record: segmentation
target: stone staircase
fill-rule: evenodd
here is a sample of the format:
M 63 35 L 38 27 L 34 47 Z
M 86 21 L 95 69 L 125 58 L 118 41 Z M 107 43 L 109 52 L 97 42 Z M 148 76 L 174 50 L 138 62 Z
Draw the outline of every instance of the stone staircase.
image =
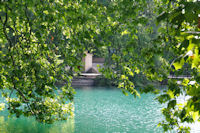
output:
M 74 77 L 74 79 L 72 81 L 72 86 L 95 86 L 95 80 L 97 76 L 101 75 L 102 74 L 90 73 L 83 73 L 78 77 Z
M 72 80 L 72 86 L 94 86 L 95 84 L 94 83 L 94 79 L 82 78 L 76 78 Z

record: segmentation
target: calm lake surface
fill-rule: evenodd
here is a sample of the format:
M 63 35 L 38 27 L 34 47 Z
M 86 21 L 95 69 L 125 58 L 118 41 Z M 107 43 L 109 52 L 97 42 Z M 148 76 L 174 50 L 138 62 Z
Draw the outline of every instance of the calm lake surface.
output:
M 156 101 L 154 99 L 156 96 L 152 94 L 142 94 L 140 98 L 135 98 L 132 96 L 124 96 L 119 89 L 103 88 L 84 88 L 82 89 L 76 89 L 77 93 L 75 96 L 75 117 L 69 121 L 65 121 L 57 122 L 51 125 L 45 124 L 41 124 L 35 121 L 34 118 L 23 118 L 25 117 L 17 118 L 13 117 L 8 119 L 7 115 L 8 115 L 6 111 L 0 113 L 0 133 L 159 133 L 163 132 L 162 128 L 156 126 L 161 120 L 162 122 L 163 117 L 160 110 L 164 107 Z M 200 129 L 196 132 L 200 133 Z

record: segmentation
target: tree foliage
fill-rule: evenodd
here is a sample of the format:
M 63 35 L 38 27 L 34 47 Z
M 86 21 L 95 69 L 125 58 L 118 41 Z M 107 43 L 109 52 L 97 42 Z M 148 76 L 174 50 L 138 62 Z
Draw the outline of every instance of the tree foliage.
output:
M 165 117 L 165 121 L 162 121 L 159 125 L 163 127 L 164 131 L 173 130 L 177 130 L 177 132 L 189 132 L 191 128 L 183 126 L 183 123 L 192 123 L 200 120 L 199 111 L 200 111 L 199 104 L 199 49 L 199 22 L 200 2 L 180 1 L 154 1 L 155 6 L 142 4 L 142 9 L 135 10 L 137 13 L 127 15 L 122 12 L 120 18 L 124 18 L 119 23 L 124 26 L 119 40 L 125 43 L 118 45 L 119 41 L 117 40 L 117 44 L 112 40 L 110 41 L 113 51 L 106 65 L 102 70 L 106 77 L 115 80 L 115 82 L 125 95 L 132 94 L 135 96 L 139 96 L 139 91 L 135 89 L 133 76 L 138 76 L 138 72 L 146 77 L 149 81 L 157 81 L 168 80 L 167 89 L 162 90 L 157 99 L 161 104 L 166 103 L 167 107 L 162 110 L 163 114 Z M 168 79 L 170 72 L 181 75 L 183 73 L 181 70 L 186 63 L 190 70 L 191 78 L 184 78 L 180 85 L 178 84 L 177 79 Z M 159 93 L 160 90 L 151 84 L 141 88 L 140 92 L 150 92 Z M 130 21 L 133 19 L 126 20 L 131 16 L 137 20 L 142 16 L 142 21 Z M 153 7 L 153 13 L 148 13 L 144 11 L 148 11 L 148 6 Z M 180 101 L 180 96 L 187 98 L 187 100 L 182 103 Z M 128 3 L 125 8 L 134 7 L 132 3 Z M 117 8 L 124 4 L 119 2 Z M 127 41 L 122 39 L 126 35 Z M 173 53 L 173 56 L 169 56 L 168 53 Z M 152 26 L 157 22 L 157 27 Z M 113 29 L 113 33 L 117 32 Z M 152 36 L 155 31 L 157 33 Z M 136 5 L 139 4 L 135 1 Z M 155 17 L 156 13 L 158 17 Z M 147 14 L 151 16 L 150 18 Z
M 177 130 L 177 132 L 189 132 L 191 128 L 183 126 L 183 123 L 192 123 L 200 120 L 199 109 L 199 55 L 199 22 L 200 2 L 180 1 L 155 1 L 152 5 L 148 3 L 153 1 L 147 1 L 148 4 L 142 3 L 142 8 L 138 7 L 134 7 L 134 5 L 140 5 L 139 1 L 134 1 L 124 4 L 123 1 L 116 1 L 117 8 L 116 10 L 121 11 L 120 7 L 125 5 L 126 9 L 132 9 L 135 13 L 126 14 L 125 10 L 119 13 L 120 14 L 118 18 L 112 17 L 112 19 L 115 19 L 114 22 L 119 24 L 115 30 L 111 24 L 112 35 L 108 42 L 110 43 L 108 50 L 110 54 L 105 65 L 101 70 L 107 78 L 114 80 L 119 89 L 120 87 L 125 95 L 131 94 L 135 96 L 139 96 L 138 89 L 135 89 L 134 82 L 134 77 L 136 77 L 140 74 L 144 75 L 149 81 L 159 81 L 168 80 L 167 88 L 162 91 L 156 99 L 162 104 L 166 103 L 167 107 L 162 110 L 163 114 L 165 117 L 165 121 L 162 121 L 159 125 L 163 127 L 164 131 L 173 130 Z M 177 81 L 177 79 L 168 79 L 170 72 L 177 74 L 183 74 L 185 63 L 190 71 L 191 78 L 184 78 L 180 85 Z M 160 89 L 152 84 L 143 86 L 139 89 L 141 93 L 146 92 L 160 93 Z M 182 103 L 179 101 L 180 97 L 185 97 L 187 100 Z M 117 12 L 111 10 L 111 15 L 116 16 Z M 168 55 L 173 53 L 173 56 Z M 157 23 L 157 26 L 153 25 Z
M 141 75 L 150 81 L 158 81 L 166 80 L 172 71 L 176 74 L 180 73 L 186 63 L 190 70 L 192 78 L 186 78 L 182 81 L 181 86 L 177 84 L 177 79 L 168 79 L 168 86 L 156 99 L 161 103 L 166 103 L 167 107 L 162 110 L 166 120 L 159 124 L 167 131 L 174 128 L 180 132 L 189 132 L 189 128 L 182 126 L 184 122 L 190 123 L 200 120 L 200 112 L 199 62 L 199 36 L 200 20 L 198 15 L 200 14 L 200 2 L 186 1 L 164 0 L 160 1 L 154 0 L 134 0 L 130 1 L 120 0 L 107 1 L 59 0 L 54 1 L 50 0 L 36 0 L 32 1 L 28 0 L 3 0 L 0 4 L 0 64 L 0 88 L 2 96 L 6 98 L 8 104 L 6 106 L 11 114 L 30 116 L 34 116 L 38 121 L 51 123 L 56 120 L 62 120 L 68 118 L 65 116 L 73 113 L 73 97 L 74 91 L 71 85 L 71 81 L 74 75 L 78 72 L 81 65 L 81 59 L 84 55 L 84 51 L 99 51 L 103 50 L 106 57 L 105 67 L 100 70 L 107 78 L 112 79 L 125 95 L 131 94 L 135 96 L 140 95 L 134 84 L 134 78 Z M 153 92 L 157 93 L 161 92 L 152 83 L 139 89 L 141 93 Z M 187 96 L 188 100 L 184 103 L 179 103 L 177 99 L 182 95 Z M 59 88 L 54 84 L 59 81 L 67 82 L 63 87 Z M 0 110 L 6 105 L 0 104 Z M 168 55 L 173 53 L 173 56 Z
M 9 110 L 10 114 L 15 114 L 18 118 L 20 115 L 29 116 L 34 116 L 38 121 L 50 123 L 56 120 L 62 120 L 73 114 L 73 100 L 74 90 L 71 86 L 71 81 L 74 74 L 79 71 L 79 66 L 81 66 L 81 61 L 85 50 L 90 49 L 95 37 L 98 33 L 99 26 L 97 17 L 101 18 L 102 14 L 96 14 L 103 11 L 102 6 L 97 7 L 95 2 L 74 1 L 52 1 L 47 0 L 43 1 L 37 0 L 12 0 L 10 1 L 1 1 L 0 6 L 0 36 L 1 34 L 0 43 L 0 85 L 1 95 L 6 98 L 8 111 Z M 55 84 L 60 81 L 63 81 L 67 83 L 59 89 Z
M 199 102 L 200 102 L 199 95 L 199 55 L 199 46 L 200 42 L 199 37 L 199 16 L 200 12 L 199 8 L 200 6 L 200 2 L 186 1 L 179 1 L 181 2 L 173 1 L 166 1 L 168 2 L 159 3 L 160 7 L 163 7 L 163 5 L 167 5 L 163 13 L 158 17 L 158 21 L 164 21 L 167 26 L 162 28 L 163 32 L 159 32 L 165 42 L 174 52 L 178 56 L 170 63 L 175 67 L 175 71 L 183 69 L 183 65 L 186 63 L 188 64 L 191 70 L 191 74 L 192 78 L 186 78 L 182 81 L 181 86 L 177 84 L 176 80 L 169 80 L 168 84 L 168 88 L 164 95 L 168 95 L 169 98 L 165 101 L 168 105 L 167 108 L 163 109 L 163 113 L 166 117 L 166 121 L 161 123 L 165 130 L 173 129 L 174 127 L 178 127 L 178 132 L 189 132 L 190 127 L 184 127 L 182 123 L 186 122 L 187 123 L 192 123 L 200 120 L 199 111 L 200 111 Z M 184 103 L 178 103 L 178 98 L 181 94 L 188 98 Z M 163 95 L 157 98 L 161 100 Z

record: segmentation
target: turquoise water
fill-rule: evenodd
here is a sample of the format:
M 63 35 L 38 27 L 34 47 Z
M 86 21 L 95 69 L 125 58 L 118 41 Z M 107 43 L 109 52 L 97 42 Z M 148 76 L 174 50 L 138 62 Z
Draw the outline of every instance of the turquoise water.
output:
M 75 118 L 68 121 L 57 122 L 51 125 L 38 123 L 32 118 L 23 118 L 25 117 L 17 118 L 13 117 L 8 119 L 6 111 L 0 113 L 0 133 L 158 133 L 163 132 L 162 128 L 158 128 L 157 125 L 163 118 L 160 111 L 163 106 L 154 100 L 155 95 L 151 94 L 142 94 L 140 99 L 138 98 L 135 99 L 133 96 L 124 96 L 119 89 L 101 88 L 85 88 L 83 89 L 76 89 L 77 93 L 75 96 Z
M 119 133 L 154 133 L 158 132 L 158 133 L 162 132 L 162 128 L 157 128 L 157 124 L 161 121 L 162 117 L 160 110 L 161 110 L 162 106 L 157 103 L 154 99 L 156 95 L 148 94 L 143 94 L 140 99 L 138 98 L 136 99 L 132 96 L 127 96 L 129 97 L 123 95 L 120 90 L 114 89 L 98 89 L 92 90 L 90 88 L 83 90 L 77 90 L 77 95 L 75 99 L 76 104 L 75 109 L 75 115 L 76 113 L 75 122 L 75 132 L 78 133 L 114 133 L 112 132 Z

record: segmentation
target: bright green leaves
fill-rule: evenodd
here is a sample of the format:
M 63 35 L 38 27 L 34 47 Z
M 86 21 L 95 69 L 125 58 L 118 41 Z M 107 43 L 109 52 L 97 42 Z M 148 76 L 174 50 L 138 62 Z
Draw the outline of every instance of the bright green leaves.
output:
M 38 110 L 36 118 L 38 121 L 47 123 L 51 123 L 57 120 L 66 120 L 68 117 L 69 116 L 73 117 L 73 113 L 72 113 L 74 110 L 73 104 L 71 103 L 66 103 L 64 104 L 59 102 L 57 98 L 54 98 L 46 97 L 46 99 L 44 99 L 44 100 L 40 102 L 38 101 L 36 105 L 34 106 L 37 106 L 41 109 L 39 110 Z M 46 109 L 46 113 L 44 114 L 42 110 Z
M 131 33 L 130 32 L 126 30 L 125 30 L 121 33 L 122 37 L 123 35 L 127 35 Z
M 169 95 L 172 100 L 174 97 L 174 92 L 173 91 L 169 89 L 169 90 L 165 93 Z
M 5 107 L 5 103 L 0 103 L 0 111 L 2 111 Z
M 159 31 L 160 37 L 165 38 L 161 40 L 168 46 L 169 50 L 173 50 L 174 57 L 170 59 L 172 60 L 171 64 L 176 69 L 174 70 L 172 69 L 174 74 L 178 76 L 186 74 L 184 71 L 189 71 L 187 75 L 190 75 L 190 78 L 178 79 L 172 79 L 168 80 L 168 88 L 163 95 L 159 96 L 158 99 L 161 103 L 167 103 L 167 107 L 163 113 L 166 117 L 166 121 L 161 123 L 165 131 L 169 130 L 174 129 L 174 126 L 177 127 L 177 132 L 189 132 L 190 128 L 185 127 L 180 124 L 186 122 L 191 123 L 199 119 L 199 105 L 197 104 L 199 101 L 199 82 L 197 82 L 199 70 L 199 35 L 197 26 L 198 24 L 198 17 L 200 5 L 200 2 L 179 1 L 165 1 L 166 5 L 164 5 L 160 0 L 160 7 L 164 7 L 166 9 L 159 9 L 162 14 L 158 16 L 157 21 L 162 26 Z M 180 97 L 184 96 L 188 98 L 182 103 L 179 102 L 179 95 Z M 178 80 L 182 86 L 179 86 L 177 83 Z M 187 70 L 185 69 L 187 66 Z
M 177 119 L 174 119 L 173 115 L 170 110 L 171 109 L 165 108 L 161 110 L 163 111 L 162 112 L 165 117 L 166 123 L 165 121 L 161 121 L 163 122 L 159 123 L 158 127 L 159 126 L 161 125 L 163 128 L 165 132 L 169 130 L 172 130 L 174 125 L 178 126 Z
M 73 115 L 73 95 L 75 94 L 74 90 L 71 86 L 72 76 L 80 72 L 81 61 L 85 50 L 91 48 L 98 34 L 100 34 L 101 26 L 97 23 L 104 16 L 100 13 L 104 10 L 100 7 L 96 7 L 96 2 L 92 1 L 88 2 L 72 1 L 50 1 L 52 2 L 36 0 L 32 2 L 28 1 L 13 1 L 12 3 L 5 1 L 1 3 L 1 13 L 5 14 L 1 16 L 0 31 L 1 45 L 0 62 L 1 68 L 0 73 L 1 77 L 0 82 L 0 89 L 8 89 L 8 93 L 2 93 L 2 95 L 8 99 L 9 112 L 18 116 L 22 115 L 27 116 L 34 116 L 38 121 L 43 122 L 51 123 L 57 120 L 64 120 Z M 59 89 L 55 86 L 59 83 L 63 83 L 64 81 L 65 85 Z M 17 100 L 13 99 L 15 95 L 18 99 Z
M 192 68 L 195 68 L 200 69 L 200 62 L 199 51 L 199 47 L 195 47 L 194 53 L 191 58 L 192 62 Z
M 140 73 L 140 71 L 136 66 L 135 71 L 135 73 L 138 74 Z
M 126 73 L 125 75 L 121 75 L 121 77 L 118 77 L 118 88 L 120 88 L 122 90 L 123 94 L 127 96 L 128 94 L 129 93 L 135 96 L 136 98 L 136 96 L 140 97 L 140 95 L 137 90 L 136 90 L 133 82 L 132 81 L 131 82 L 129 78 L 133 76 L 134 76 L 133 73 L 130 68 L 129 68 L 125 66 L 124 67 L 124 73 Z
M 72 77 L 76 74 L 80 72 L 81 60 L 84 55 L 84 51 L 88 50 L 91 52 L 99 50 L 106 57 L 106 61 L 101 71 L 105 77 L 111 79 L 114 85 L 118 86 L 125 95 L 131 94 L 135 96 L 139 96 L 139 92 L 135 89 L 135 85 L 146 87 L 142 92 L 150 92 L 159 93 L 159 90 L 154 87 L 159 81 L 166 80 L 172 68 L 169 64 L 173 61 L 171 65 L 175 66 L 175 71 L 184 69 L 184 65 L 188 63 L 195 73 L 191 77 L 198 81 L 193 85 L 189 85 L 190 81 L 186 79 L 182 82 L 183 87 L 178 86 L 175 80 L 168 80 L 168 89 L 161 95 L 156 98 L 161 103 L 166 103 L 167 107 L 163 111 L 166 121 L 161 124 L 165 131 L 172 129 L 177 126 L 180 131 L 188 131 L 188 129 L 178 125 L 180 120 L 182 122 L 192 122 L 199 119 L 199 98 L 200 91 L 198 74 L 200 61 L 199 56 L 199 33 L 197 32 L 197 14 L 199 14 L 199 3 L 183 1 L 169 1 L 167 0 L 154 2 L 141 0 L 133 1 L 117 0 L 104 3 L 95 1 L 85 1 L 81 0 L 65 1 L 60 0 L 54 1 L 43 1 L 39 0 L 29 1 L 20 1 L 16 0 L 11 2 L 4 1 L 0 6 L 1 19 L 0 28 L 0 87 L 2 89 L 8 89 L 9 93 L 3 93 L 3 96 L 9 99 L 8 103 L 10 113 L 18 116 L 22 115 L 27 116 L 35 116 L 38 121 L 43 122 L 51 123 L 57 120 L 64 120 L 69 116 L 73 116 L 73 100 L 74 90 L 71 86 Z M 177 98 L 182 94 L 190 95 L 190 99 L 179 108 Z M 155 23 L 156 12 L 163 13 L 156 18 L 159 23 L 159 30 Z M 59 89 L 55 85 L 60 82 L 67 83 Z M 11 99 L 15 93 L 18 99 Z M 155 3 L 160 3 L 157 10 Z M 137 83 L 139 78 L 142 83 Z
M 122 89 L 122 90 L 126 96 L 127 92 L 135 96 L 139 96 L 138 92 L 135 88 L 136 78 L 142 78 L 143 75 L 146 80 L 146 75 L 149 75 L 149 77 L 155 77 L 156 70 L 152 57 L 153 56 L 152 52 L 158 51 L 156 46 L 152 44 L 153 37 L 149 37 L 151 33 L 150 32 L 156 27 L 152 28 L 152 29 L 145 25 L 152 25 L 151 21 L 155 18 L 149 9 L 153 7 L 153 3 L 149 2 L 139 1 L 128 1 L 121 0 L 115 1 L 110 2 L 107 6 L 107 12 L 109 16 L 106 17 L 108 21 L 108 26 L 105 30 L 105 34 L 107 37 L 108 46 L 107 49 L 107 56 L 105 64 L 104 62 L 105 67 L 102 72 L 105 76 L 110 78 L 114 81 L 115 85 Z M 137 83 L 143 86 L 147 84 L 144 79 L 144 83 Z M 152 75 L 151 70 L 155 72 Z M 148 8 L 148 11 L 145 9 Z
M 196 121 L 200 118 L 199 111 L 195 111 L 197 112 L 191 112 L 192 117 L 194 121 Z
M 182 58 L 180 62 L 177 62 L 173 63 L 173 65 L 175 68 L 175 70 L 178 70 L 182 68 L 185 62 L 186 61 Z
M 182 23 L 184 23 L 184 22 L 192 24 L 197 23 L 197 20 L 199 19 L 195 19 L 193 18 L 197 18 L 199 13 L 196 12 L 194 12 L 198 10 L 200 5 L 199 4 L 198 2 L 190 2 L 186 1 L 180 2 L 174 2 L 173 0 L 173 3 L 169 1 L 167 2 L 169 3 L 165 5 L 169 6 L 165 9 L 162 10 L 164 11 L 157 19 L 158 23 L 159 22 L 163 20 L 167 20 L 168 21 L 172 24 L 178 26 L 175 28 L 181 28 Z M 181 5 L 183 6 L 180 6 Z M 177 8 L 174 8 L 175 7 Z M 165 11 L 166 10 L 168 11 Z M 171 12 L 168 12 L 169 11 Z
M 47 15 L 49 14 L 48 10 L 44 10 L 43 13 Z
M 109 26 L 106 31 L 108 47 L 108 55 L 106 59 L 105 67 L 102 72 L 105 75 L 114 81 L 115 85 L 122 89 L 122 92 L 126 95 L 130 93 L 136 96 L 138 91 L 134 88 L 136 84 L 145 89 L 139 89 L 143 92 L 151 92 L 160 93 L 154 88 L 158 83 L 163 80 L 167 82 L 167 87 L 157 98 L 158 102 L 167 104 L 167 107 L 163 111 L 166 121 L 161 123 L 165 131 L 171 130 L 176 127 L 177 131 L 184 132 L 189 132 L 189 128 L 184 127 L 179 123 L 184 122 L 192 122 L 198 119 L 197 112 L 199 108 L 197 104 L 199 101 L 199 82 L 194 81 L 199 79 L 199 55 L 199 33 L 197 27 L 198 14 L 200 6 L 199 2 L 177 1 L 171 1 L 167 0 L 154 2 L 158 4 L 153 10 L 157 13 L 162 14 L 157 17 L 158 27 L 155 26 L 155 19 L 152 14 L 145 10 L 146 5 L 141 4 L 144 1 L 128 2 L 121 0 L 112 2 L 106 8 L 111 12 L 111 16 L 106 16 Z M 189 79 L 178 79 L 182 86 L 177 83 L 177 79 L 168 79 L 170 74 L 178 76 L 186 74 L 189 75 Z M 183 95 L 190 96 L 189 102 L 179 103 L 179 97 Z M 126 9 L 130 9 L 134 14 L 127 14 Z M 145 13 L 139 10 L 141 5 Z M 138 79 L 142 80 L 143 82 L 137 84 Z M 151 5 L 146 6 L 149 8 L 154 7 Z M 153 82 L 148 83 L 148 79 Z M 134 10 L 129 7 L 133 6 Z M 132 5 L 139 5 L 136 7 Z
M 125 73 L 127 73 L 127 75 L 134 76 L 133 70 L 132 70 L 128 67 L 124 66 Z M 123 75 L 122 74 L 122 76 L 123 76 Z

